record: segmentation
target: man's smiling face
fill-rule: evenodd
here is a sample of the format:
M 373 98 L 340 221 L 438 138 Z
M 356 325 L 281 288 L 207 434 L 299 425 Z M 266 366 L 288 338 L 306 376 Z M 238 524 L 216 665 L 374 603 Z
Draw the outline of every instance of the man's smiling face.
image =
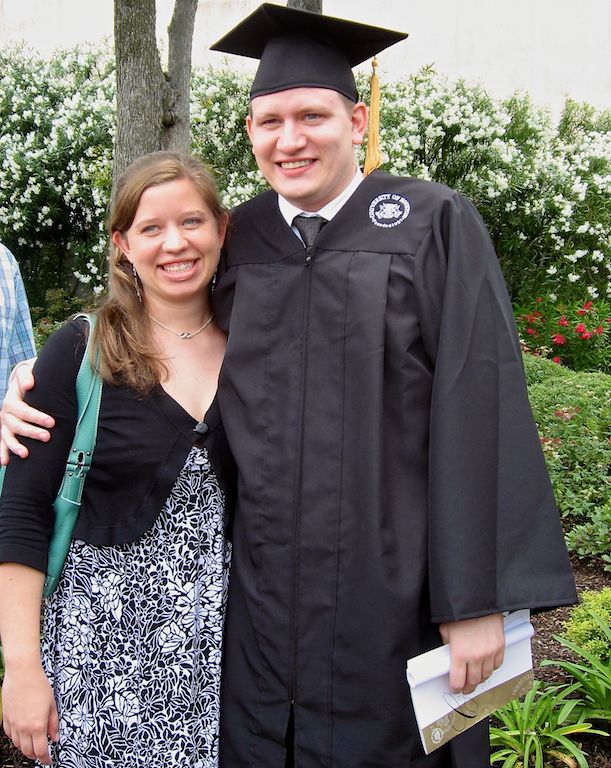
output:
M 306 211 L 316 211 L 339 195 L 349 184 L 355 172 L 354 146 L 362 142 L 367 122 L 366 106 L 361 102 L 353 104 L 337 92 L 323 88 L 301 87 L 256 97 L 252 100 L 250 113 L 247 118 L 247 130 L 258 166 L 272 188 L 294 205 Z

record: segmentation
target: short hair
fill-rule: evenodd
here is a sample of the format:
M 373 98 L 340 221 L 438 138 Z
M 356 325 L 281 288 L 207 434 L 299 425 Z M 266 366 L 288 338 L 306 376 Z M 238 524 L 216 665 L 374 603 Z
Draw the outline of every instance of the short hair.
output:
M 355 101 L 341 93 L 332 89 L 322 89 L 325 90 L 329 90 L 334 93 L 338 95 L 343 103 L 348 115 L 352 115 L 352 111 L 355 105 L 360 102 Z M 252 99 L 248 105 L 248 114 L 251 119 L 253 119 Z

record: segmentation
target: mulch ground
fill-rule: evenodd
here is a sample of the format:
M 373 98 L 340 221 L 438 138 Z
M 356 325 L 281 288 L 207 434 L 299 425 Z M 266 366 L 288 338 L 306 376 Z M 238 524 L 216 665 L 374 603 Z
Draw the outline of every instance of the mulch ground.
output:
M 540 662 L 544 659 L 562 659 L 571 660 L 575 658 L 570 651 L 553 639 L 553 635 L 563 633 L 564 624 L 569 618 L 570 608 L 560 608 L 536 615 L 532 619 L 536 632 L 532 641 L 533 663 L 536 678 L 555 684 L 567 682 L 562 670 L 551 666 L 541 667 Z M 606 586 L 611 586 L 611 574 L 602 572 L 599 568 L 593 568 L 574 559 L 573 565 L 578 592 L 600 590 Z M 587 755 L 589 768 L 611 768 L 611 738 L 583 736 L 582 746 Z M 13 749 L 0 728 L 0 768 L 31 768 L 34 764 L 26 759 Z M 556 766 L 546 764 L 546 768 L 556 768 Z
M 543 659 L 576 660 L 571 651 L 554 640 L 553 635 L 563 634 L 564 626 L 570 615 L 570 606 L 534 615 L 532 621 L 536 633 L 532 640 L 533 662 L 535 677 L 553 684 L 560 684 L 569 681 L 561 669 L 551 666 L 540 667 L 540 663 Z M 593 568 L 574 558 L 573 567 L 578 593 L 597 590 L 611 586 L 611 574 L 603 572 L 600 568 Z M 607 737 L 586 736 L 582 740 L 582 747 L 587 755 L 589 768 L 611 768 L 611 739 Z M 600 730 L 609 730 L 608 725 Z

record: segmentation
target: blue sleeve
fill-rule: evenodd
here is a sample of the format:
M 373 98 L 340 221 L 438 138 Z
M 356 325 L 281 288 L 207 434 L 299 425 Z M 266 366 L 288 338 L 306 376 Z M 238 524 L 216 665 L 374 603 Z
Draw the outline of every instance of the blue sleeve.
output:
M 17 264 L 15 266 L 14 281 L 16 308 L 15 321 L 12 329 L 12 333 L 8 349 L 10 366 L 13 366 L 21 361 L 34 357 L 36 353 L 31 320 L 28 302 L 22 278 Z

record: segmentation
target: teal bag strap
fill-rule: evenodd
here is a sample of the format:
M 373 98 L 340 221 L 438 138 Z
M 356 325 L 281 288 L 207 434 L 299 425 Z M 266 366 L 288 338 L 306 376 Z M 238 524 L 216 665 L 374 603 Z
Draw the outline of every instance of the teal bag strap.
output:
M 47 572 L 44 585 L 44 594 L 47 598 L 54 590 L 59 582 L 78 516 L 85 480 L 91 465 L 96 440 L 100 405 L 102 392 L 102 379 L 98 372 L 99 348 L 95 352 L 95 365 L 93 369 L 90 362 L 90 352 L 92 345 L 92 337 L 96 319 L 94 315 L 78 314 L 89 321 L 89 333 L 86 347 L 76 381 L 76 388 L 78 415 L 74 438 L 68 457 L 63 482 L 54 503 L 55 518 L 53 531 L 49 546 Z

